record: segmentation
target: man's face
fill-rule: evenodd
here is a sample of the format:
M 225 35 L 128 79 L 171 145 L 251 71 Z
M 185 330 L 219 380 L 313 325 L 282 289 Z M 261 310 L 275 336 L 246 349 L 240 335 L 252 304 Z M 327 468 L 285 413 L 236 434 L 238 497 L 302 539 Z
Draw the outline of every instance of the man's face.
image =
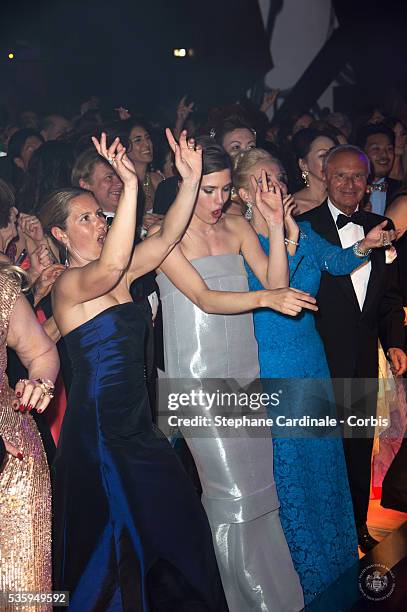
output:
M 379 133 L 368 136 L 365 147 L 365 151 L 371 161 L 373 168 L 374 176 L 375 180 L 387 177 L 390 173 L 394 160 L 394 147 L 391 141 L 387 135 L 382 133 Z
M 93 192 L 93 194 L 99 205 L 104 212 L 116 212 L 118 204 L 123 188 L 123 183 L 114 170 L 110 165 L 104 162 L 96 163 L 88 184 L 80 180 L 80 186 Z
M 324 176 L 327 188 L 328 196 L 332 203 L 345 214 L 352 214 L 363 198 L 366 191 L 367 180 L 369 171 L 368 166 L 365 159 L 356 152 L 352 152 L 346 151 L 333 156 L 327 165 Z

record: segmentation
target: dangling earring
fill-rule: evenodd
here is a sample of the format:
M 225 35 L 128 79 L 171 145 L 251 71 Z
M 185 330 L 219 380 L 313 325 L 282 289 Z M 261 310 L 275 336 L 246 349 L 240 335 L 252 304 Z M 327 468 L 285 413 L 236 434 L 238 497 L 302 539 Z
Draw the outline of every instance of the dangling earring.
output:
M 249 201 L 246 201 L 246 205 L 247 207 L 244 217 L 245 215 L 245 219 L 249 221 L 252 219 L 253 215 L 252 209 L 253 207 L 253 203 Z
M 303 170 L 301 175 L 306 187 L 308 188 L 310 186 L 308 178 L 309 174 L 310 173 L 306 170 Z
M 66 245 L 65 247 L 65 260 L 64 264 L 67 269 L 69 266 L 68 249 Z

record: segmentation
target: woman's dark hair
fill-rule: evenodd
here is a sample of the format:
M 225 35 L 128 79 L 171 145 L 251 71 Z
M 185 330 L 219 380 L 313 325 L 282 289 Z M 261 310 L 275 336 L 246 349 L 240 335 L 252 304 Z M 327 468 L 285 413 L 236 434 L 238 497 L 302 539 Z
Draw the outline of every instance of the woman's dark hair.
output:
M 55 140 L 46 142 L 39 147 L 33 154 L 28 166 L 21 189 L 17 195 L 17 208 L 23 212 L 32 213 L 36 214 L 45 197 L 52 191 L 56 189 L 70 186 L 71 182 L 71 175 L 74 158 L 71 144 L 64 142 Z
M 244 115 L 234 114 L 223 118 L 210 128 L 210 134 L 214 141 L 220 145 L 223 145 L 223 140 L 226 135 L 227 134 L 237 129 L 246 129 L 252 132 L 254 138 L 256 138 L 256 132 L 250 122 Z
M 10 212 L 12 207 L 15 206 L 15 196 L 13 187 L 8 183 L 0 178 L 0 229 L 6 228 L 10 221 Z
M 339 144 L 336 137 L 331 131 L 325 130 L 320 130 L 312 128 L 307 128 L 300 130 L 293 136 L 292 143 L 292 149 L 297 161 L 300 159 L 304 159 L 310 152 L 313 142 L 318 138 L 322 136 L 331 139 L 335 145 Z
M 196 144 L 202 145 L 203 153 L 203 167 L 202 174 L 205 175 L 224 170 L 231 170 L 232 167 L 230 157 L 222 146 L 214 141 L 210 136 L 201 136 L 196 139 Z
M 165 135 L 161 133 L 154 140 L 154 169 L 162 172 L 167 159 L 168 154 L 171 153 L 173 155 Z
M 24 128 L 17 131 L 10 139 L 8 146 L 8 156 L 12 163 L 16 157 L 20 157 L 24 146 L 28 138 L 32 137 L 36 137 L 43 142 L 44 140 L 40 133 L 33 129 L 29 128 Z

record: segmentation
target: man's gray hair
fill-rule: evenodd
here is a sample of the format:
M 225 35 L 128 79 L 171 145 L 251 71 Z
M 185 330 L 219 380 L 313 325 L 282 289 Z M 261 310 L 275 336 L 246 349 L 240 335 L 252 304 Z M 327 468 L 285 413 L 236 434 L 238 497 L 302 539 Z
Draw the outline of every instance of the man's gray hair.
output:
M 333 147 L 328 151 L 323 160 L 323 171 L 325 174 L 327 166 L 332 159 L 336 156 L 343 153 L 350 153 L 355 154 L 362 158 L 366 163 L 368 170 L 368 175 L 370 175 L 371 170 L 371 166 L 369 158 L 363 150 L 356 146 L 351 144 L 344 144 L 340 145 L 337 145 Z

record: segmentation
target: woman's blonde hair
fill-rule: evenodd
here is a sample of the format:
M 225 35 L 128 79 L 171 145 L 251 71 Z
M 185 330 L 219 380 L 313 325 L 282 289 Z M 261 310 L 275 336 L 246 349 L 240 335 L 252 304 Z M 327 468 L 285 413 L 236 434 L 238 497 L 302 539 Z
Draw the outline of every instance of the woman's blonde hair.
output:
M 258 163 L 264 161 L 275 163 L 283 170 L 283 167 L 280 160 L 261 148 L 254 148 L 240 153 L 235 159 L 233 171 L 233 183 L 235 191 L 237 194 L 241 188 L 248 188 L 250 184 L 250 169 Z

